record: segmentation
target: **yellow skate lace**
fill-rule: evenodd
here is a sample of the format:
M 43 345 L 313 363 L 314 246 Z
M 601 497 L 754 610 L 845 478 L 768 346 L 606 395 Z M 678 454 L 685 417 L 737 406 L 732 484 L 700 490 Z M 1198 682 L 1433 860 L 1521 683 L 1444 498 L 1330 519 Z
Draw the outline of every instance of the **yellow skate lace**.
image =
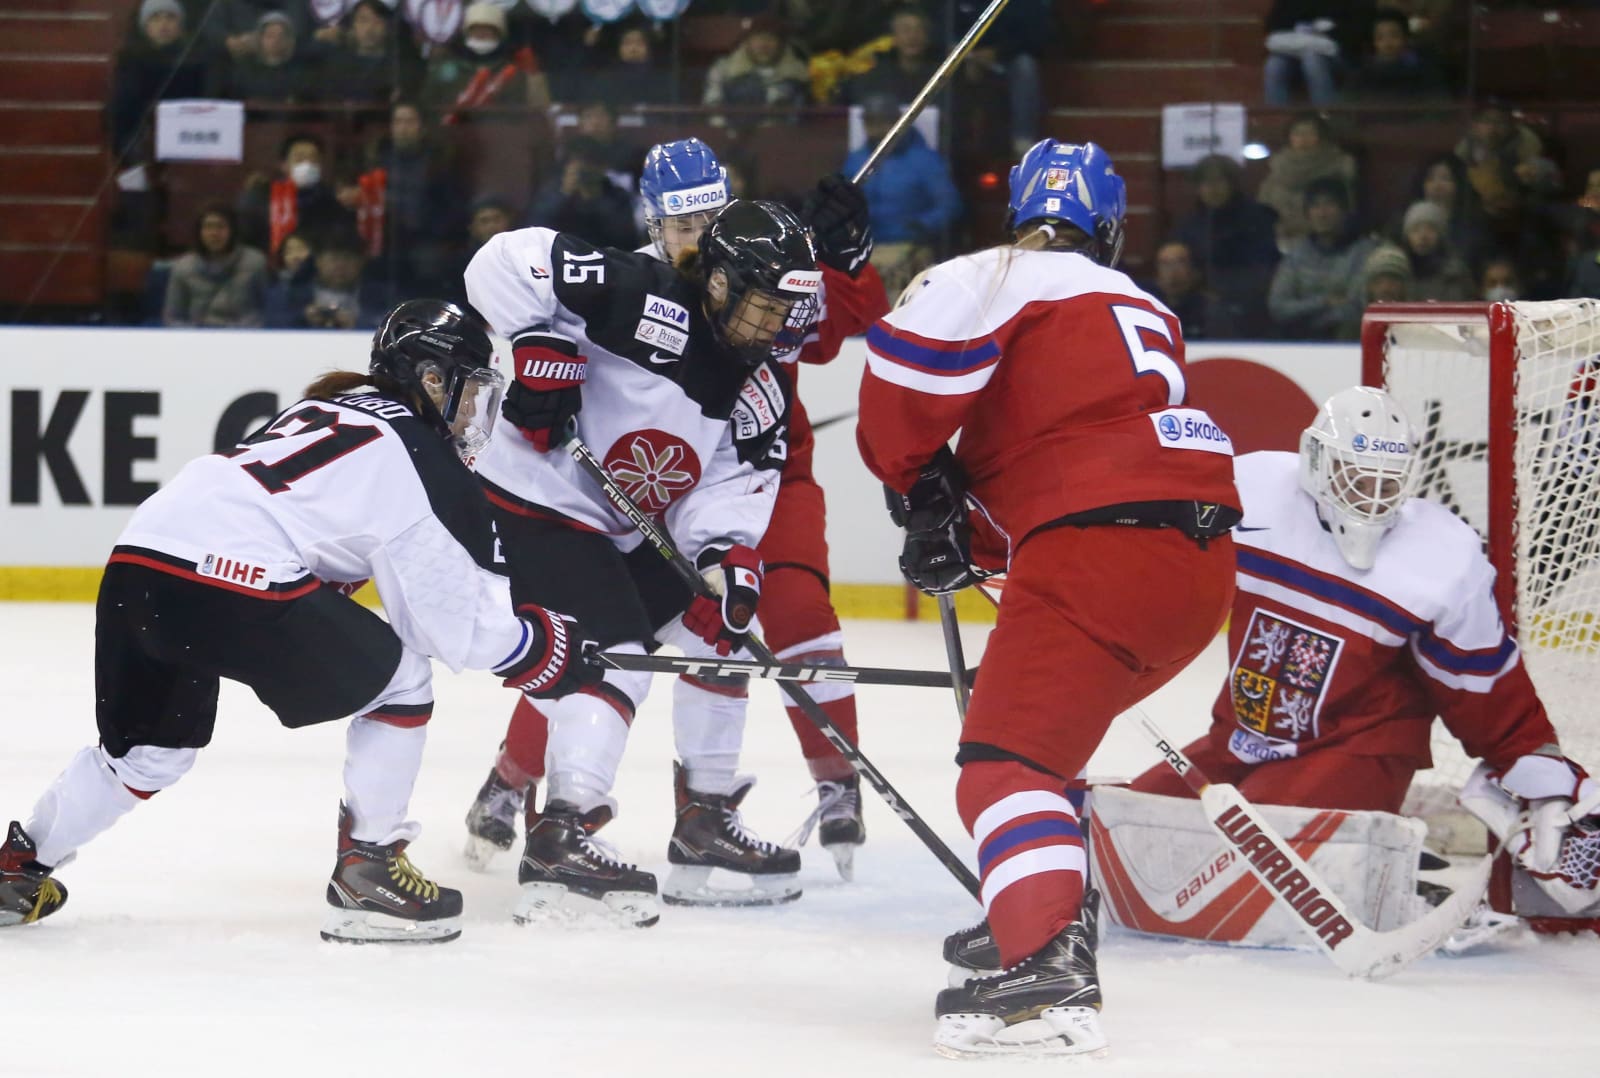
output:
M 61 891 L 53 879 L 46 878 L 41 884 L 32 908 L 24 919 L 24 923 L 31 923 L 37 921 L 41 915 L 61 903 L 62 899 Z
M 388 860 L 388 871 L 391 878 L 400 889 L 417 896 L 424 901 L 432 901 L 438 898 L 440 888 L 436 883 L 428 879 L 414 867 L 405 853 L 399 853 Z

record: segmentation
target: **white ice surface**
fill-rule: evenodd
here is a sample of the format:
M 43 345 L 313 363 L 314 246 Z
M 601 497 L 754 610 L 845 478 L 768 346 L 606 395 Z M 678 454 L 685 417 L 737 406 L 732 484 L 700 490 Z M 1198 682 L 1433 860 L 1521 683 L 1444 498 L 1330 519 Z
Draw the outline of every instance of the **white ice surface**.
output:
M 0 932 L 0 1076 L 427 1076 L 912 1075 L 1008 1065 L 944 1062 L 930 1051 L 933 997 L 944 982 L 941 937 L 976 918 L 976 906 L 894 816 L 868 795 L 869 844 L 857 855 L 857 882 L 842 886 L 824 852 L 807 847 L 800 902 L 770 911 L 664 911 L 660 925 L 644 931 L 523 929 L 513 925 L 514 858 L 504 854 L 489 876 L 467 872 L 459 852 L 463 816 L 500 740 L 512 698 L 491 676 L 439 674 L 437 712 L 412 812 L 426 828 L 412 850 L 423 871 L 466 892 L 465 935 L 453 944 L 408 949 L 340 946 L 318 940 L 340 785 L 344 724 L 285 732 L 247 690 L 225 682 L 216 737 L 188 778 L 137 809 L 59 873 L 71 901 L 47 923 Z M 1424 960 L 1385 984 L 1345 982 L 1319 954 L 1226 950 L 1111 934 L 1100 950 L 1111 1056 L 1084 1065 L 1105 1075 L 1468 1076 L 1600 1075 L 1600 940 L 1535 940 L 1490 957 Z M 0 605 L 0 675 L 9 689 L 0 756 L 0 819 L 19 816 L 79 747 L 93 740 L 92 609 L 86 605 Z M 956 719 L 949 696 L 932 690 L 861 689 L 864 750 L 955 849 L 971 854 L 952 805 Z M 617 788 L 623 813 L 604 833 L 627 856 L 663 872 L 671 806 L 669 687 L 662 683 L 640 712 Z M 810 807 L 809 783 L 772 686 L 754 688 L 745 767 L 762 777 L 745 816 L 764 837 L 782 839 Z M 847 625 L 848 655 L 858 664 L 940 667 L 943 654 L 937 625 L 863 622 Z M 1197 735 L 1224 667 L 1220 645 L 1146 706 L 1177 740 Z M 1139 732 L 1123 719 L 1095 758 L 1095 775 L 1133 775 L 1153 760 Z M 981 648 L 981 631 L 969 632 L 969 654 Z

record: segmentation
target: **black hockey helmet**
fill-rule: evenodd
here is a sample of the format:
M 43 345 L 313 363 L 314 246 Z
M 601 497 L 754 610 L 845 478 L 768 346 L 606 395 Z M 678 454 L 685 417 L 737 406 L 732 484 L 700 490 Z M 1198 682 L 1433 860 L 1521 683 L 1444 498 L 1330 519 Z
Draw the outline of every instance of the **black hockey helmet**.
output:
M 699 244 L 700 263 L 707 283 L 707 312 L 719 342 L 753 366 L 799 349 L 818 312 L 821 278 L 810 233 L 793 212 L 776 201 L 737 200 L 724 207 L 701 236 Z
M 433 299 L 403 301 L 385 315 L 373 337 L 369 374 L 388 379 L 419 398 L 423 418 L 448 438 L 465 461 L 475 456 L 486 446 L 496 418 L 505 380 L 493 369 L 494 349 L 483 321 L 451 302 Z

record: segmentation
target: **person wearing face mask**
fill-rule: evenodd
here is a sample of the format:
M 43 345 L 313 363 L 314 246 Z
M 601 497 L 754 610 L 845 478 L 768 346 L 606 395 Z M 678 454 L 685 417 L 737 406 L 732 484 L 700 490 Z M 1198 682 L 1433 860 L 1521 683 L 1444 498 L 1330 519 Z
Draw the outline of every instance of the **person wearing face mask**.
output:
M 1485 263 L 1480 280 L 1480 291 L 1481 299 L 1487 302 L 1508 302 L 1520 299 L 1522 294 L 1522 286 L 1519 272 L 1514 259 L 1502 256 L 1493 258 Z
M 525 45 L 519 46 L 510 38 L 505 10 L 490 2 L 478 2 L 466 7 L 458 40 L 436 51 L 430 59 L 423 84 L 423 100 L 441 113 L 441 124 L 452 125 L 473 109 L 493 105 L 522 105 L 544 109 L 550 102 L 548 83 L 533 49 Z
M 324 147 L 321 139 L 310 133 L 300 132 L 289 135 L 280 146 L 280 177 L 270 182 L 258 172 L 249 178 L 238 204 L 242 237 L 254 246 L 265 248 L 270 256 L 275 256 L 287 236 L 298 229 L 316 235 L 356 228 L 355 215 L 340 203 L 324 172 Z

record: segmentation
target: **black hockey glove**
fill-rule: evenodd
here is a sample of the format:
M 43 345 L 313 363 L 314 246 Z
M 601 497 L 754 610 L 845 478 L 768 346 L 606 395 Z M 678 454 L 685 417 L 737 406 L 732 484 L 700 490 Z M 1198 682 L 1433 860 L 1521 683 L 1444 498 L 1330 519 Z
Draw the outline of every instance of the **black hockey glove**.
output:
M 527 638 L 520 654 L 509 663 L 494 670 L 507 687 L 518 689 L 530 697 L 544 699 L 566 696 L 597 684 L 604 678 L 605 667 L 597 657 L 599 647 L 572 618 L 529 604 L 517 608 L 518 617 L 525 625 Z
M 542 453 L 563 444 L 570 435 L 572 423 L 582 407 L 581 387 L 586 378 L 586 358 L 579 354 L 576 342 L 558 335 L 540 332 L 522 335 L 513 342 L 515 377 L 509 386 L 501 408 L 504 418 L 511 423 Z
M 886 487 L 885 492 L 891 519 L 907 531 L 899 566 L 904 577 L 920 590 L 931 595 L 949 594 L 975 584 L 980 579 L 970 565 L 970 527 L 965 502 L 965 483 L 950 449 L 943 446 L 921 472 L 908 493 L 902 495 Z
M 801 213 L 802 219 L 813 232 L 818 258 L 821 262 L 854 278 L 871 257 L 874 244 L 867 201 L 860 187 L 841 175 L 826 175 L 805 198 Z
M 758 606 L 763 580 L 763 563 L 757 551 L 750 547 L 722 539 L 703 550 L 697 559 L 697 564 L 714 597 L 695 595 L 682 617 L 684 627 L 714 647 L 719 655 L 725 656 L 744 643 Z

